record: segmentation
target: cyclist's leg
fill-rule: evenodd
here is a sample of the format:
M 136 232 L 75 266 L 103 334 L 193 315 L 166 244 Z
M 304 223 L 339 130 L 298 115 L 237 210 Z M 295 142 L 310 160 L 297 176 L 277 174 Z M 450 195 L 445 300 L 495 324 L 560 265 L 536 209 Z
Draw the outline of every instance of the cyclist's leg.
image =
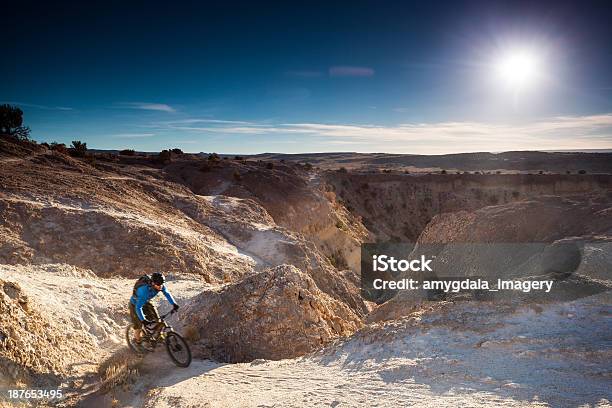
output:
M 148 320 L 152 321 L 156 321 L 159 319 L 159 315 L 156 308 L 151 302 L 147 302 L 143 307 L 143 313 Z
M 148 302 L 143 306 L 143 313 L 144 315 L 147 320 L 156 322 L 159 318 L 159 315 L 155 307 L 152 303 Z M 149 327 L 145 327 L 148 336 L 148 334 L 150 334 L 156 330 Z
M 142 336 L 142 323 L 138 317 L 135 310 L 135 306 L 130 302 L 129 303 L 129 311 L 133 327 L 134 327 L 134 340 L 138 343 L 140 343 Z

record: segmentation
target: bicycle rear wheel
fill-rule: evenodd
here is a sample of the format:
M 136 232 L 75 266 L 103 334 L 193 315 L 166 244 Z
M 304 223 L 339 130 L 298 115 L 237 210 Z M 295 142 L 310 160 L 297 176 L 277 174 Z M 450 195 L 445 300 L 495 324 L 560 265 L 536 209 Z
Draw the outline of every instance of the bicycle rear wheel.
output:
M 190 364 L 192 359 L 191 352 L 188 345 L 184 339 L 178 333 L 174 332 L 170 332 L 166 334 L 166 340 L 165 342 L 167 351 L 170 357 L 177 366 L 182 367 L 188 367 Z

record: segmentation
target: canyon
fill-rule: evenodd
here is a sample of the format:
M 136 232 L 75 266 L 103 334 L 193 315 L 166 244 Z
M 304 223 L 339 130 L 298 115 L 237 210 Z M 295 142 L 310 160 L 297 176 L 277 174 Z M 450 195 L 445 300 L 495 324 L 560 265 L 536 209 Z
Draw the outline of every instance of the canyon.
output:
M 126 156 L 102 153 L 79 159 L 35 144 L 0 137 L 0 387 L 63 387 L 66 397 L 55 406 L 252 406 L 265 405 L 394 406 L 419 402 L 423 406 L 475 405 L 566 406 L 582 404 L 610 406 L 609 378 L 610 288 L 612 284 L 612 177 L 608 174 L 566 174 L 559 169 L 564 153 L 540 155 L 530 173 L 464 174 L 476 164 L 452 159 L 460 174 L 430 169 L 448 167 L 450 158 L 419 158 L 402 164 L 425 166 L 417 172 L 371 170 L 381 156 L 348 167 L 336 154 L 318 155 L 320 163 L 304 164 L 304 157 L 228 157 L 175 154 L 165 164 L 148 155 Z M 435 272 L 451 264 L 456 275 L 475 276 L 497 259 L 495 269 L 505 277 L 551 276 L 562 282 L 552 298 L 538 296 L 470 302 L 450 296 L 432 301 L 423 293 L 416 297 L 402 292 L 378 304 L 364 300 L 360 292 L 360 248 L 367 242 L 412 242 L 418 246 L 436 245 Z M 137 276 L 163 270 L 169 288 L 183 307 L 171 323 L 186 336 L 194 351 L 194 365 L 182 372 L 161 355 L 143 359 L 127 353 L 121 334 L 128 323 L 127 302 Z M 466 252 L 453 245 L 469 243 L 523 243 L 537 242 L 541 245 L 509 254 L 514 261 L 502 262 L 490 247 Z M 579 254 L 570 279 L 560 279 L 554 262 L 570 243 Z M 601 156 L 572 155 L 571 168 L 605 169 Z

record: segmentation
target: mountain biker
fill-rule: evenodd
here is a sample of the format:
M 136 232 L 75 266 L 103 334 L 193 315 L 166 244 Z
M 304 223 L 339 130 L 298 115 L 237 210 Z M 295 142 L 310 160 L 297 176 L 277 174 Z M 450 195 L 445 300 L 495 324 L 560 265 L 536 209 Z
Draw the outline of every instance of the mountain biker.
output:
M 165 286 L 165 277 L 160 273 L 155 272 L 150 277 L 146 275 L 138 279 L 134 287 L 132 296 L 130 299 L 129 307 L 131 319 L 135 330 L 134 337 L 135 343 L 139 345 L 142 341 L 143 331 L 143 325 L 145 330 L 149 332 L 153 330 L 159 318 L 156 307 L 149 301 L 162 291 L 168 302 L 173 306 L 173 311 L 178 310 L 179 306 Z

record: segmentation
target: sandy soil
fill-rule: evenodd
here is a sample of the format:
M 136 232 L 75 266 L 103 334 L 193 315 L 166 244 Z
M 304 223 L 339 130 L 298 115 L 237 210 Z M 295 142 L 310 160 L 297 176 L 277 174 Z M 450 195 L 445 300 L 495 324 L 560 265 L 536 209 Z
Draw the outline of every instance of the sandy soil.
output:
M 176 369 L 164 354 L 148 359 L 140 366 L 140 376 L 131 390 L 85 400 L 83 406 L 108 406 L 114 398 L 117 406 L 136 407 L 301 407 L 305 406 L 354 407 L 382 407 L 415 406 L 437 407 L 534 406 L 572 407 L 583 406 L 610 407 L 612 399 L 610 384 L 612 373 L 606 362 L 610 360 L 610 335 L 612 327 L 610 295 L 602 294 L 573 302 L 534 308 L 495 308 L 485 311 L 477 304 L 456 305 L 451 314 L 434 312 L 388 324 L 370 326 L 349 339 L 306 357 L 277 361 L 258 360 L 242 364 L 221 364 L 205 360 L 195 360 L 189 369 Z

